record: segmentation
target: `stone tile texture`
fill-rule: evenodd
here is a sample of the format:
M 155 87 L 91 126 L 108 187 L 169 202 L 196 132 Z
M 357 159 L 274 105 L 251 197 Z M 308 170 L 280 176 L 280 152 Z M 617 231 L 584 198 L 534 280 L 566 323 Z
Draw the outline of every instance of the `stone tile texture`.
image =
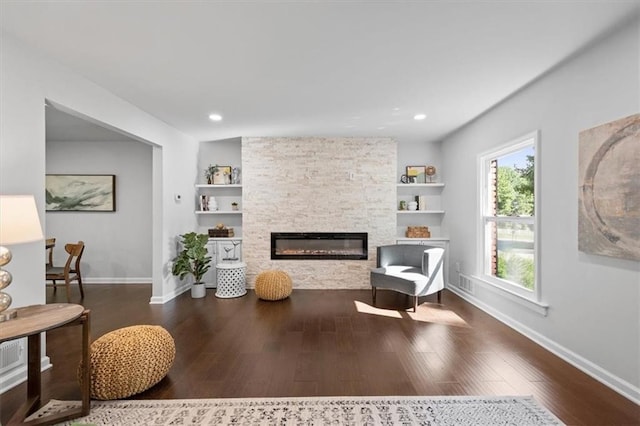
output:
M 317 289 L 356 289 L 369 288 L 369 270 L 375 266 L 376 246 L 395 243 L 396 217 L 396 176 L 397 152 L 396 141 L 391 138 L 351 138 L 293 137 L 288 138 L 249 137 L 242 138 L 243 204 L 243 258 L 247 265 L 247 286 L 253 287 L 257 274 L 266 269 L 282 269 L 291 275 L 294 288 Z M 271 232 L 368 232 L 368 260 L 270 260 L 270 236 Z

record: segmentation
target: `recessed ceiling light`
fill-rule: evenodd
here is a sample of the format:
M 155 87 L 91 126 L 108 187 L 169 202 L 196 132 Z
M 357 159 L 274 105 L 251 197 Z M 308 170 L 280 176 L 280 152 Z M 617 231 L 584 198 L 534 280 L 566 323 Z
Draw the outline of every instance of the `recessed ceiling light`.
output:
M 222 116 L 218 114 L 210 114 L 209 117 L 210 120 L 215 121 L 220 121 L 222 120 Z
M 378 130 L 382 130 L 385 129 L 385 126 L 381 126 L 377 127 Z
M 422 120 L 426 119 L 427 115 L 422 113 L 418 114 L 417 113 L 414 117 L 414 120 Z

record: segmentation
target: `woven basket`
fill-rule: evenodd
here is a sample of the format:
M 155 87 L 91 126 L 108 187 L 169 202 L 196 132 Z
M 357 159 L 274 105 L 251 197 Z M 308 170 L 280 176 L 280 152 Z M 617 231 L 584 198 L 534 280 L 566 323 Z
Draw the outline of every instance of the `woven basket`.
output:
M 407 238 L 430 238 L 431 234 L 427 226 L 410 226 L 408 228 L 407 226 L 406 234 L 405 234 Z
M 138 325 L 119 329 L 108 333 L 95 340 L 91 345 L 90 361 L 91 365 L 91 398 L 102 400 L 122 399 L 149 389 L 165 377 L 173 363 L 175 356 L 175 344 L 171 335 L 162 326 Z M 81 373 L 83 366 L 81 361 L 78 371 L 78 379 L 82 385 Z
M 292 280 L 286 272 L 278 270 L 271 270 L 262 272 L 257 276 L 255 284 L 255 291 L 257 296 L 261 299 L 271 301 L 286 299 L 292 292 Z

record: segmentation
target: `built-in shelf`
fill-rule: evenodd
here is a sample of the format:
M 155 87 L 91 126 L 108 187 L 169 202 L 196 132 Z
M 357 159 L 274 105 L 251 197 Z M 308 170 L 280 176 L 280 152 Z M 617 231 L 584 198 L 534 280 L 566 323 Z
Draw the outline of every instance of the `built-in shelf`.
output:
M 428 241 L 426 242 L 448 242 L 450 238 L 446 237 L 440 237 L 420 238 L 419 238 L 397 237 L 396 240 L 398 243 L 405 242 Z
M 444 244 L 448 242 L 448 238 L 441 238 L 441 224 L 445 213 L 442 203 L 442 193 L 445 186 L 445 182 L 432 182 L 428 183 L 396 183 L 396 216 L 397 220 L 396 229 L 397 240 L 410 244 L 416 244 L 435 243 L 440 242 Z M 405 238 L 408 227 L 424 227 L 427 227 L 433 238 Z M 418 197 L 423 197 L 425 203 L 424 210 L 410 210 L 406 209 L 411 202 L 418 201 Z M 405 209 L 400 210 L 402 200 L 405 204 Z
M 242 188 L 242 184 L 196 184 L 195 187 L 198 188 L 213 188 L 217 189 L 232 188 Z
M 443 210 L 398 210 L 397 213 L 400 214 L 443 214 L 446 212 Z
M 433 183 L 409 183 L 405 184 L 401 183 L 397 184 L 398 187 L 402 187 L 402 188 L 406 187 L 410 188 L 412 187 L 416 188 L 437 187 L 443 187 L 446 185 L 443 183 L 439 182 L 435 182 Z
M 242 214 L 242 211 L 237 210 L 233 211 L 222 211 L 218 210 L 216 211 L 195 211 L 196 216 L 197 215 L 231 215 Z

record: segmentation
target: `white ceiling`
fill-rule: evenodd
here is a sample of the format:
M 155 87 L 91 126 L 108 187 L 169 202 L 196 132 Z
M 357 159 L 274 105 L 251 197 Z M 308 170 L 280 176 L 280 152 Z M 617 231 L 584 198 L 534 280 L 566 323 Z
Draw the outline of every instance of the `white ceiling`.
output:
M 638 10 L 638 1 L 426 1 L 129 1 L 0 1 L 0 25 L 4 33 L 66 65 L 115 94 L 200 141 L 240 136 L 393 136 L 401 140 L 437 142 L 579 50 L 626 21 Z M 212 123 L 207 116 L 214 111 L 223 115 L 223 122 Z M 413 115 L 422 111 L 429 116 L 425 121 L 413 121 Z

